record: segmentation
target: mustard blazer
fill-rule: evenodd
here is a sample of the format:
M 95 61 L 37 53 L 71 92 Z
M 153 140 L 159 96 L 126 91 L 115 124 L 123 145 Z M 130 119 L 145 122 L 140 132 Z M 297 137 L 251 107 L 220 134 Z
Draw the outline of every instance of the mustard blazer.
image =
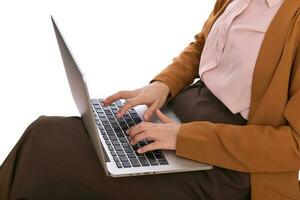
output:
M 251 91 L 251 99 L 248 122 L 245 126 L 198 121 L 182 124 L 178 132 L 176 155 L 187 158 L 238 171 L 250 173 L 251 183 L 251 200 L 300 200 L 300 192 L 298 178 L 298 171 L 300 167 L 300 41 L 300 0 L 285 0 L 273 19 L 264 37 L 255 66 Z M 212 11 L 202 27 L 202 31 L 195 36 L 195 40 L 188 45 L 173 62 L 151 80 L 150 83 L 156 80 L 164 81 L 170 88 L 170 93 L 167 101 L 171 100 L 184 86 L 191 84 L 198 75 L 199 62 L 205 41 L 213 24 L 232 0 L 217 0 Z

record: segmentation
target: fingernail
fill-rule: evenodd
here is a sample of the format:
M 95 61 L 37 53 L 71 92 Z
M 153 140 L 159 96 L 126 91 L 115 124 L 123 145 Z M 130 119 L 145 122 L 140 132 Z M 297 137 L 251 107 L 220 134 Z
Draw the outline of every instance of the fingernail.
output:
M 148 114 L 144 114 L 146 115 L 144 116 L 145 120 L 148 120 Z
M 129 133 L 129 131 L 127 129 L 126 132 L 127 136 Z
M 142 150 L 140 148 L 136 151 L 138 151 L 138 153 L 142 153 Z
M 135 143 L 132 141 L 130 141 L 130 144 L 133 145 Z

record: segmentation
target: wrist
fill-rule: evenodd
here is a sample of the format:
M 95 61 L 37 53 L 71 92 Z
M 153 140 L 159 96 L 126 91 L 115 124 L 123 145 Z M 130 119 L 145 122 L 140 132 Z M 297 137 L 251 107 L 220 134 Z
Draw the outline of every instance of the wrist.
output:
M 169 86 L 165 83 L 162 81 L 159 80 L 152 82 L 155 83 L 159 85 L 161 86 L 159 87 L 163 87 L 161 88 L 169 94 L 170 90 Z

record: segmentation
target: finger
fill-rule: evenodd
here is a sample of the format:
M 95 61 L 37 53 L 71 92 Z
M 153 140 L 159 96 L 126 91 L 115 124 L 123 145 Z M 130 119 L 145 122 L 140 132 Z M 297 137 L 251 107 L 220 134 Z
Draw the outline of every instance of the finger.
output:
M 135 135 L 135 137 L 131 138 L 130 142 L 132 146 L 133 145 L 134 145 L 143 140 L 147 139 L 156 140 L 152 137 L 153 133 L 152 135 L 149 131 L 142 131 L 144 132 L 140 132 L 140 133 Z
M 107 106 L 116 101 L 120 99 L 132 98 L 134 95 L 134 91 L 133 91 L 124 90 L 120 91 L 110 96 L 109 96 L 102 101 L 102 103 L 105 105 L 103 106 Z
M 156 109 L 156 115 L 158 116 L 159 120 L 163 122 L 164 123 L 170 123 L 175 122 L 169 118 L 169 117 L 164 114 L 158 109 Z
M 158 106 L 158 103 L 155 102 L 144 112 L 143 117 L 145 121 L 149 121 L 151 118 L 153 113 L 154 113 Z
M 138 124 L 133 126 L 128 129 L 128 134 L 130 138 L 132 138 L 136 135 L 144 131 L 146 131 L 146 130 L 149 126 L 149 124 L 146 124 L 149 122 L 142 122 Z
M 151 143 L 139 148 L 137 151 L 139 153 L 143 153 L 154 150 L 159 149 L 160 149 L 160 146 L 158 142 L 151 142 Z
M 139 98 L 134 98 L 126 100 L 126 102 L 120 109 L 117 113 L 117 117 L 119 118 L 120 117 L 131 108 L 136 106 L 140 104 Z

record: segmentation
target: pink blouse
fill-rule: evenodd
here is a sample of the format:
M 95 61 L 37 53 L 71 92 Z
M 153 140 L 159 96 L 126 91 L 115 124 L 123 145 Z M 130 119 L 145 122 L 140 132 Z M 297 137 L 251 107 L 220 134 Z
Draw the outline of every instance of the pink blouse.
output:
M 233 0 L 227 7 L 220 17 L 216 20 L 209 33 L 202 52 L 199 68 L 199 75 L 210 91 L 234 114 L 239 113 L 246 119 L 248 119 L 251 95 L 251 85 L 253 72 L 260 47 L 267 29 L 277 11 L 284 0 Z

